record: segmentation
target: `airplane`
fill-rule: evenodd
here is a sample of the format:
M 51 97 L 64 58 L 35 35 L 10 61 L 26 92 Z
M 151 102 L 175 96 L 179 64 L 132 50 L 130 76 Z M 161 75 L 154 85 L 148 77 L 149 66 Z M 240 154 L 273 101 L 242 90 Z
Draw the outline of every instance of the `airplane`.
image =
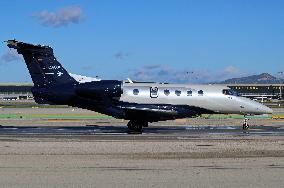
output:
M 218 85 L 197 85 L 175 84 L 148 82 L 136 82 L 129 79 L 125 81 L 114 80 L 88 79 L 84 81 L 84 77 L 79 80 L 73 75 L 68 73 L 57 60 L 54 55 L 53 50 L 50 46 L 30 44 L 14 40 L 5 41 L 8 47 L 16 49 L 19 54 L 22 54 L 34 84 L 32 91 L 35 101 L 40 104 L 49 104 L 66 105 L 94 111 L 111 116 L 115 118 L 129 120 L 127 125 L 130 131 L 137 132 L 142 132 L 143 127 L 147 127 L 149 123 L 184 118 L 190 118 L 198 116 L 202 114 L 233 114 L 252 115 L 271 114 L 273 111 L 265 105 L 238 95 L 239 94 L 226 86 Z M 249 128 L 245 120 L 246 128 Z

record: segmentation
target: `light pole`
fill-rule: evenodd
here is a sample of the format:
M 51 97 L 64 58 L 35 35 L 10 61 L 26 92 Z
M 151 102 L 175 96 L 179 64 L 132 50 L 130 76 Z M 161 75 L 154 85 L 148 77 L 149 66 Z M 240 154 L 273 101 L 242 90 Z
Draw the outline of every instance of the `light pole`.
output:
M 279 81 L 280 85 L 279 90 L 280 88 L 280 100 L 282 100 L 282 84 L 281 86 L 282 82 L 281 83 L 282 79 L 283 71 L 279 71 L 281 72 L 278 72 L 279 76 Z

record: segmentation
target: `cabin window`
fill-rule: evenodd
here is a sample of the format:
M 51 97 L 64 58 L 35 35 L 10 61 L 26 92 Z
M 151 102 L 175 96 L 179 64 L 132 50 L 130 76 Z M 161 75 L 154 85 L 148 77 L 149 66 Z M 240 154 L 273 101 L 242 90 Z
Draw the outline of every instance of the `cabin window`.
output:
M 187 96 L 192 96 L 192 91 L 190 90 L 187 91 Z
M 179 96 L 181 95 L 181 91 L 180 90 L 176 90 L 175 93 L 178 97 Z
M 138 89 L 134 89 L 133 92 L 134 95 L 138 95 L 139 94 L 139 90 Z
M 199 90 L 198 93 L 199 96 L 202 96 L 204 94 L 203 90 Z
M 167 88 L 165 91 L 164 89 L 164 93 L 167 97 L 170 93 L 170 92 Z

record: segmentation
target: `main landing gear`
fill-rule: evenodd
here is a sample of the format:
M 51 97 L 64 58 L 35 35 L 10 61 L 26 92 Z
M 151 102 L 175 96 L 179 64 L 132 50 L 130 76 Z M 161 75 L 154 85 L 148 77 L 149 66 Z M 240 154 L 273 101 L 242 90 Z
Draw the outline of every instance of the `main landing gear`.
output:
M 142 133 L 142 128 L 144 127 L 148 127 L 148 122 L 136 120 L 130 120 L 127 125 L 130 131 L 137 133 Z
M 248 118 L 245 117 L 243 124 L 243 130 L 248 130 L 249 129 Z

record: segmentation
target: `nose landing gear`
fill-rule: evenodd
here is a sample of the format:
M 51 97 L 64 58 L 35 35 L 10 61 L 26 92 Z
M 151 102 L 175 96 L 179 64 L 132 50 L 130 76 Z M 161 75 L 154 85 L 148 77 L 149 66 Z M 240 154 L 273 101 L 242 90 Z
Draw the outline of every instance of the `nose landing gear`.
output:
M 244 121 L 243 122 L 243 130 L 248 130 L 249 128 L 249 127 L 248 121 L 249 119 L 245 117 Z

